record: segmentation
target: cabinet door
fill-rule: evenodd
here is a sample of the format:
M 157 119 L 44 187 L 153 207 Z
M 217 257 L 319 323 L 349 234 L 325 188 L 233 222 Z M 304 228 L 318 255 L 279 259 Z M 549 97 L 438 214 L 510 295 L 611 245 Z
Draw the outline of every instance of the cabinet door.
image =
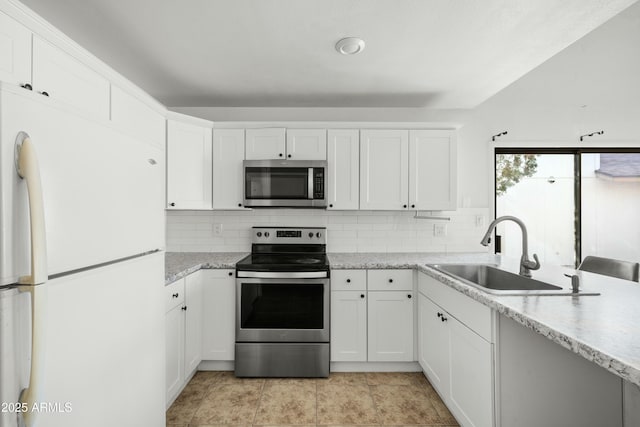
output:
M 377 291 L 368 293 L 368 361 L 413 361 L 413 342 L 414 338 L 413 329 L 413 291 Z
M 331 291 L 331 361 L 359 361 L 363 362 L 367 360 L 367 314 L 366 291 Z
M 286 132 L 286 150 L 287 158 L 297 160 L 327 160 L 327 131 L 324 129 L 288 129 Z
M 182 309 L 183 305 L 178 305 L 165 314 L 166 357 L 166 402 L 171 401 L 181 388 L 184 380 L 184 331 L 185 317 Z
M 409 203 L 411 209 L 432 210 L 456 210 L 457 179 L 456 166 L 457 162 L 455 133 L 451 131 L 433 130 L 412 130 L 409 134 L 410 139 L 409 146 Z
M 357 210 L 359 207 L 359 167 L 360 163 L 359 138 L 359 130 L 328 130 L 328 137 L 327 158 L 328 162 L 328 209 L 339 210 Z
M 105 120 L 109 120 L 110 100 L 110 86 L 109 81 L 69 55 L 36 36 L 33 36 L 33 66 L 32 71 L 34 91 L 47 93 L 50 98 L 68 105 L 78 112 L 97 118 Z
M 360 209 L 367 210 L 403 210 L 408 209 L 408 131 L 402 130 L 362 130 L 360 145 Z
M 213 134 L 213 181 L 212 185 L 213 189 L 213 209 L 237 209 L 242 208 L 243 194 L 243 161 L 245 157 L 245 138 L 244 129 L 214 129 Z
M 247 160 L 278 159 L 284 159 L 286 151 L 285 132 L 285 128 L 268 128 L 264 129 L 246 129 L 245 154 Z
M 167 167 L 167 200 L 169 209 L 211 209 L 212 193 L 212 142 L 211 129 L 206 128 L 195 125 L 169 120 L 167 126 L 167 156 L 168 160 Z
M 442 315 L 448 316 L 446 312 L 421 293 L 418 293 L 418 340 L 419 344 L 418 355 L 419 362 L 430 382 L 440 393 L 443 396 L 447 396 L 449 389 L 449 334 L 446 322 L 441 321 Z
M 447 316 L 450 341 L 450 404 L 452 413 L 465 425 L 479 427 L 492 426 L 493 417 L 492 364 L 492 345 L 451 316 Z
M 185 279 L 185 344 L 184 348 L 185 356 L 185 369 L 184 371 L 185 377 L 189 376 L 198 366 L 202 358 L 202 342 L 201 338 L 202 334 L 202 326 L 203 304 L 202 305 L 203 290 L 201 270 L 188 275 Z
M 202 360 L 234 360 L 236 300 L 234 270 L 201 270 L 203 283 L 203 309 L 202 348 Z
M 14 84 L 22 85 L 27 83 L 31 83 L 31 43 L 32 33 L 25 27 L 5 14 L 0 11 L 0 81 L 5 81 Z

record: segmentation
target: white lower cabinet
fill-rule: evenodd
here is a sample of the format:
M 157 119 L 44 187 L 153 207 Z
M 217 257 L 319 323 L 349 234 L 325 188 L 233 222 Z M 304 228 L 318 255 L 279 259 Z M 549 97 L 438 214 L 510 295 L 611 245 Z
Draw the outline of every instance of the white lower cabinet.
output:
M 413 361 L 414 320 L 413 291 L 369 291 L 368 296 L 368 361 Z
M 202 343 L 201 339 L 203 322 L 203 281 L 202 270 L 191 274 L 185 278 L 185 342 L 184 346 L 185 358 L 185 378 L 188 378 L 198 366 L 202 359 Z
M 184 311 L 182 310 L 184 302 L 184 279 L 181 279 L 165 287 L 165 308 L 166 312 L 165 316 L 166 354 L 166 398 L 167 404 L 171 402 L 181 389 L 184 382 L 184 359 L 185 321 Z
M 342 291 L 331 291 L 331 361 L 367 362 L 367 310 L 366 287 L 364 290 Z
M 414 362 L 414 299 L 413 270 L 389 270 L 332 270 L 331 323 L 331 362 Z
M 166 399 L 167 405 L 177 396 L 202 360 L 202 343 L 201 339 L 203 316 L 203 277 L 200 270 L 165 287 L 165 313 L 166 353 Z
M 472 426 L 477 427 L 494 425 L 493 360 L 493 344 L 456 318 L 468 316 L 477 317 L 478 324 L 484 324 L 492 314 L 490 309 L 449 288 L 430 277 L 420 273 L 418 285 L 419 289 L 418 302 L 418 337 L 419 347 L 418 354 L 419 362 L 430 382 L 439 393 L 444 402 L 462 426 Z M 464 298 L 464 304 L 472 303 L 474 308 L 468 311 L 456 304 L 459 298 Z M 475 322 L 471 321 L 468 325 L 473 326 Z
M 201 270 L 203 287 L 203 304 L 204 308 L 202 318 L 203 324 L 201 337 L 202 341 L 202 360 L 234 361 L 235 339 L 235 324 L 236 302 L 234 270 L 226 269 L 212 269 L 210 270 Z

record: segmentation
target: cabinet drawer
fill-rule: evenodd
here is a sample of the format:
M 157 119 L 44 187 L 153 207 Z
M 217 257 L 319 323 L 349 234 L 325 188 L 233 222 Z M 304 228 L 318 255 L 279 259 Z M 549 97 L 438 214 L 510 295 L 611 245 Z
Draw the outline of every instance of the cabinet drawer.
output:
M 165 312 L 169 311 L 173 308 L 179 305 L 184 303 L 184 279 L 180 279 L 166 286 L 165 287 Z
M 380 270 L 368 270 L 368 290 L 378 291 L 379 290 L 405 290 L 409 291 L 413 290 L 413 270 L 409 269 L 384 269 Z
M 492 330 L 491 309 L 429 276 L 423 273 L 418 273 L 418 291 L 448 312 L 466 326 L 488 341 L 493 343 Z
M 367 287 L 367 279 L 366 270 L 331 270 L 331 290 L 357 290 L 366 291 Z

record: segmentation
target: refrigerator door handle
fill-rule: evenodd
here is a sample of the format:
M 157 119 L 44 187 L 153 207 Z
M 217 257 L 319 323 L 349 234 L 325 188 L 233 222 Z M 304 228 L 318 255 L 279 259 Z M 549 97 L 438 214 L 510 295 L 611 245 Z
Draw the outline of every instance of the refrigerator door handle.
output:
M 40 286 L 48 280 L 47 267 L 46 233 L 44 215 L 44 205 L 38 161 L 35 148 L 28 134 L 21 131 L 16 138 L 15 147 L 15 164 L 18 175 L 26 181 L 30 216 L 31 252 L 31 275 L 19 278 L 20 291 L 29 292 L 31 297 L 31 354 L 29 383 L 26 389 L 22 390 L 20 397 L 20 402 L 25 405 L 27 410 L 21 413 L 24 424 L 28 427 L 34 426 L 38 411 L 32 411 L 40 393 L 41 379 L 43 367 L 47 302 L 47 286 Z
M 20 284 L 29 285 L 36 285 L 41 284 L 47 281 L 47 257 L 45 223 L 44 214 L 44 206 L 38 161 L 34 145 L 31 140 L 28 134 L 24 132 L 20 132 L 16 138 L 15 149 L 15 156 L 16 168 L 18 175 L 26 181 L 28 196 L 30 215 L 31 253 L 31 275 L 22 277 L 18 280 Z

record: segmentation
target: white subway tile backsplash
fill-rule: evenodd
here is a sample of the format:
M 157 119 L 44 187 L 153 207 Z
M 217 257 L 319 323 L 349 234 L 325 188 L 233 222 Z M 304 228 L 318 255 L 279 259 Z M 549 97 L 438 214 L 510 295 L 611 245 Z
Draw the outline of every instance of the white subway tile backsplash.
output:
M 442 223 L 438 220 L 414 219 L 415 212 L 365 211 L 340 211 L 285 209 L 260 209 L 241 211 L 167 211 L 167 251 L 250 251 L 252 226 L 314 226 L 327 227 L 328 251 L 333 252 L 477 252 L 486 250 L 478 243 L 486 227 L 475 227 L 475 215 L 484 215 L 487 219 L 490 211 L 485 208 L 467 208 L 449 212 L 433 212 L 434 215 L 451 217 L 446 223 L 448 236 L 433 237 L 434 224 Z M 223 230 L 220 236 L 214 234 L 216 224 L 222 224 Z M 431 214 L 422 211 L 420 215 Z

